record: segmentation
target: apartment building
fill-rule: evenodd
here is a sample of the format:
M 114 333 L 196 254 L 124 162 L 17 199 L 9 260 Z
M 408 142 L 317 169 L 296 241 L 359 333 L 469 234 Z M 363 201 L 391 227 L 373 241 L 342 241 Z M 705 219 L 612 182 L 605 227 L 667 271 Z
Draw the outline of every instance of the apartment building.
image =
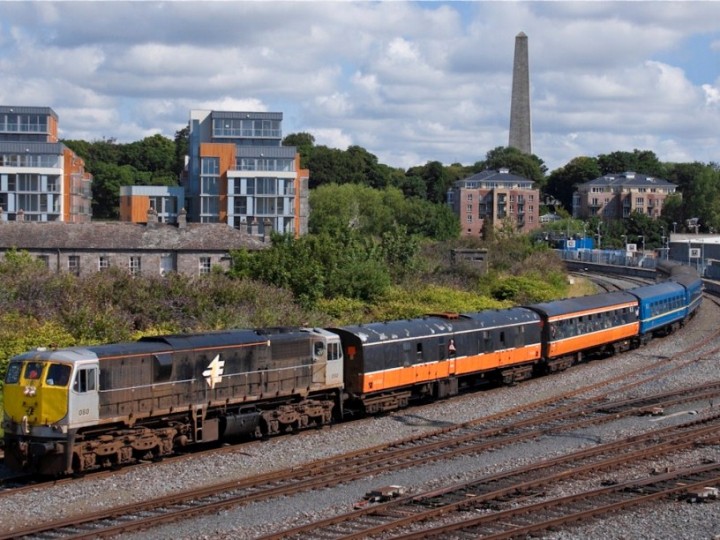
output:
M 577 186 L 577 190 L 573 195 L 573 218 L 585 219 L 595 216 L 608 220 L 627 218 L 631 213 L 636 211 L 654 218 L 660 217 L 665 199 L 671 194 L 676 192 L 676 186 L 668 181 L 633 172 L 626 172 L 618 174 L 608 174 Z
M 91 220 L 91 175 L 85 171 L 84 161 L 58 140 L 58 115 L 49 107 L 0 106 L 0 207 L 4 221 L 15 221 L 21 218 L 25 221 L 83 223 Z
M 155 186 L 133 185 L 133 186 L 120 186 L 120 198 L 119 213 L 120 221 L 136 223 L 147 223 L 149 212 L 155 215 L 157 221 L 163 223 L 177 223 L 180 211 L 185 208 L 185 189 L 180 186 Z
M 309 171 L 300 167 L 300 158 L 295 147 L 282 147 L 282 112 L 240 112 L 192 110 L 190 116 L 188 168 L 182 182 L 185 188 L 185 197 L 189 221 L 203 223 L 225 223 L 236 229 L 247 230 L 254 228 L 262 235 L 266 224 L 276 231 L 297 236 L 307 233 Z
M 495 228 L 510 226 L 520 232 L 529 232 L 540 226 L 539 217 L 540 196 L 539 190 L 534 188 L 533 181 L 510 173 L 508 169 L 502 168 L 498 170 L 486 170 L 454 183 L 447 195 L 447 202 L 460 220 L 461 234 L 468 236 L 480 236 L 488 223 Z

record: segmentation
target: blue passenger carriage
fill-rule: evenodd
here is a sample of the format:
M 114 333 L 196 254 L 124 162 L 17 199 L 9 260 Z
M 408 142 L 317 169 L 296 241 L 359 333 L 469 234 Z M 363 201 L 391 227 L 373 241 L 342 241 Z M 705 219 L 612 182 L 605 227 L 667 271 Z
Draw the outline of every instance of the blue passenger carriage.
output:
M 687 316 L 686 291 L 682 285 L 673 281 L 666 281 L 656 284 L 635 288 L 627 292 L 637 297 L 639 302 L 639 317 L 640 321 L 639 336 L 641 343 L 645 343 L 650 340 L 653 335 L 666 335 L 675 330 Z
M 683 286 L 685 293 L 686 317 L 687 318 L 694 316 L 702 301 L 703 284 L 702 281 L 697 274 L 693 272 L 677 273 L 671 278 L 671 280 Z

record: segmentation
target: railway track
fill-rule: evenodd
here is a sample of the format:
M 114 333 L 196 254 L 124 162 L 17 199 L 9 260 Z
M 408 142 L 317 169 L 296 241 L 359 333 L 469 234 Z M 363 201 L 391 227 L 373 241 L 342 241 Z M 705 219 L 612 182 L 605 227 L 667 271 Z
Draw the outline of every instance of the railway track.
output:
M 542 530 L 534 520 L 534 529 L 518 531 L 518 527 L 526 527 L 530 524 L 523 520 L 510 527 L 503 520 L 508 516 L 537 517 L 537 509 L 546 511 L 550 507 L 562 508 L 553 517 L 557 520 L 560 514 L 574 515 L 574 508 L 566 505 L 569 497 L 560 502 L 549 499 L 534 504 L 528 501 L 542 497 L 553 485 L 580 477 L 638 464 L 649 458 L 669 455 L 700 444 L 719 444 L 720 412 L 705 419 L 648 433 L 622 441 L 604 444 L 553 459 L 429 492 L 404 497 L 353 511 L 349 513 L 263 537 L 263 540 L 306 538 L 310 533 L 317 538 L 362 539 L 392 532 L 394 538 L 420 538 L 443 535 L 455 530 L 471 530 L 473 537 L 484 537 L 498 532 L 495 527 L 500 521 L 504 531 L 516 534 L 535 532 Z M 611 482 L 616 491 L 624 491 L 639 486 L 637 482 L 623 484 Z M 701 469 L 720 474 L 720 464 L 713 464 L 714 468 L 707 469 L 700 464 Z M 576 499 L 597 495 L 595 491 L 575 495 Z M 468 513 L 474 516 L 470 519 L 461 519 Z M 476 518 L 478 512 L 484 514 L 480 520 Z M 604 488 L 602 492 L 611 493 L 612 489 Z M 665 474 L 664 482 L 673 477 Z
M 720 382 L 702 388 L 682 390 L 644 398 L 610 401 L 603 396 L 580 400 L 573 398 L 563 404 L 546 402 L 536 408 L 531 415 L 508 422 L 510 412 L 488 419 L 442 430 L 431 435 L 409 439 L 400 442 L 308 464 L 299 469 L 292 469 L 163 498 L 39 525 L 0 536 L 4 538 L 27 537 L 80 538 L 107 536 L 144 529 L 200 514 L 214 513 L 226 508 L 257 501 L 340 484 L 365 477 L 465 455 L 477 455 L 489 450 L 549 435 L 571 432 L 631 415 L 646 414 L 651 410 L 689 402 L 716 399 L 720 396 Z M 711 429 L 717 435 L 717 425 Z

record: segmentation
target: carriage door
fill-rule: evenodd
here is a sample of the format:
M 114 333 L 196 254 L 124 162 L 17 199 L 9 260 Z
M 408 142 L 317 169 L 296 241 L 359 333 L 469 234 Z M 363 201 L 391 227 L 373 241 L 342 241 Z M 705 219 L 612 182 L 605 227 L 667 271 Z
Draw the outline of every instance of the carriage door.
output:
M 99 365 L 96 363 L 78 364 L 75 367 L 75 372 L 69 394 L 69 406 L 68 411 L 70 427 L 80 427 L 87 424 L 94 424 L 99 418 L 99 402 L 98 385 Z

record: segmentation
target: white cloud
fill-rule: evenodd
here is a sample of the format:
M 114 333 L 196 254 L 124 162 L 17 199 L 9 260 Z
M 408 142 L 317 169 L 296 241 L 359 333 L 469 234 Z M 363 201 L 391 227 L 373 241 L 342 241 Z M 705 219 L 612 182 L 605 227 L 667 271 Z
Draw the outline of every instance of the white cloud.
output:
M 703 2 L 418 2 L 0 2 L 0 103 L 51 106 L 59 113 L 62 136 L 92 140 L 112 136 L 125 143 L 159 132 L 169 137 L 186 124 L 191 109 L 280 111 L 285 114 L 284 133 L 311 131 L 317 143 L 343 149 L 357 143 L 389 165 L 406 167 L 431 161 L 474 163 L 495 147 L 507 144 L 514 38 L 522 30 L 529 36 L 534 151 L 552 170 L 577 156 L 638 148 L 654 150 L 662 160 L 717 161 L 714 138 L 720 121 L 719 92 L 717 67 L 719 3 Z
M 718 87 L 712 86 L 708 84 L 704 84 L 701 88 L 705 91 L 706 104 L 710 105 L 714 105 L 720 103 L 720 90 Z

